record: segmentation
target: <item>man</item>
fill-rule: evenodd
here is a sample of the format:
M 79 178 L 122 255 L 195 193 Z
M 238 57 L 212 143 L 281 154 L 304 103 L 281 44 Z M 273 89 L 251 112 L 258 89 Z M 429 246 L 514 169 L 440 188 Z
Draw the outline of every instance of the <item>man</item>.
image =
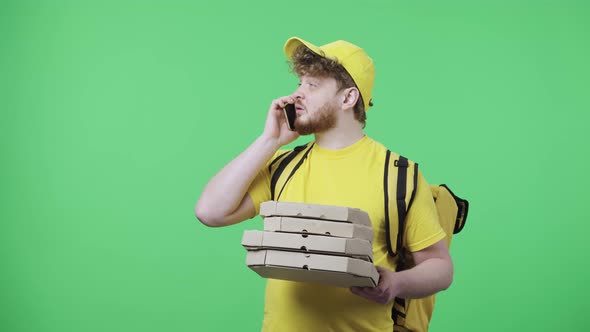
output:
M 383 179 L 386 148 L 363 133 L 366 118 L 365 113 L 371 105 L 374 71 L 373 62 L 361 48 L 344 41 L 338 41 L 319 47 L 295 37 L 286 42 L 284 50 L 300 80 L 299 87 L 290 95 L 278 98 L 271 103 L 263 133 L 247 149 L 215 175 L 206 186 L 195 208 L 196 217 L 206 225 L 214 227 L 231 225 L 256 216 L 259 212 L 260 203 L 270 200 L 270 177 L 267 165 L 280 153 L 279 148 L 293 141 L 300 135 L 315 134 L 314 144 L 303 164 L 283 189 L 280 200 L 285 201 L 345 206 L 361 209 L 369 213 L 375 234 L 373 244 L 374 264 L 379 268 L 380 284 L 374 288 L 339 288 L 316 284 L 269 279 L 266 290 L 263 331 L 393 331 L 392 301 L 395 297 L 416 298 L 425 297 L 447 288 L 452 283 L 453 267 L 445 240 L 445 234 L 438 223 L 437 216 L 428 185 L 420 173 L 413 205 L 407 215 L 404 240 L 416 264 L 413 268 L 396 273 L 394 259 L 388 255 L 386 242 Z M 296 105 L 297 116 L 294 131 L 289 131 L 282 110 L 288 102 Z

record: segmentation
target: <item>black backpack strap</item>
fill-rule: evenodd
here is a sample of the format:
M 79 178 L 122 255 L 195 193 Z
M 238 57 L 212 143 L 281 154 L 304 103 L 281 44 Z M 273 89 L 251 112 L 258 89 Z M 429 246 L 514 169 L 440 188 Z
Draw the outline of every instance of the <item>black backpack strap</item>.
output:
M 307 157 L 312 148 L 315 143 L 307 144 L 295 147 L 291 152 L 286 152 L 281 155 L 274 160 L 271 165 L 281 158 L 283 156 L 288 153 L 288 155 L 282 159 L 274 173 L 272 174 L 271 179 L 270 187 L 271 191 L 271 200 L 278 200 L 286 184 Z M 278 196 L 277 194 L 275 198 L 277 183 L 285 169 L 300 152 L 307 149 L 303 156 L 292 170 L 287 179 L 284 183 L 280 190 Z
M 384 167 L 384 196 L 385 218 L 385 224 L 386 236 L 387 248 L 389 253 L 392 257 L 395 256 L 395 252 L 394 252 L 389 234 L 390 234 L 390 223 L 389 200 L 389 190 L 388 186 L 389 180 L 389 166 L 391 154 L 391 150 L 387 150 L 386 155 Z
M 390 201 L 389 178 L 391 151 L 387 149 L 384 167 L 384 195 L 385 217 L 385 227 L 387 236 L 386 238 L 388 251 L 391 256 L 396 256 L 400 251 L 403 245 L 403 232 L 405 225 L 405 218 L 414 198 L 417 184 L 418 164 L 414 162 L 413 183 L 413 189 L 408 204 L 406 204 L 408 173 L 408 168 L 410 164 L 407 158 L 400 156 L 398 160 L 394 160 L 394 165 L 397 171 L 396 192 L 396 200 L 395 198 L 397 212 L 398 226 L 397 240 L 394 249 L 390 236 L 391 228 L 390 224 L 391 220 L 390 213 Z
M 284 152 L 278 156 L 270 163 L 268 167 L 270 173 L 272 170 L 272 166 L 287 154 L 291 151 L 286 151 Z
M 407 158 L 400 156 L 399 159 L 394 161 L 394 165 L 397 169 L 396 200 L 396 204 L 398 215 L 398 228 L 396 248 L 393 255 L 397 255 L 396 271 L 407 268 L 406 263 L 408 257 L 405 256 L 410 254 L 403 249 L 403 238 L 407 213 L 413 202 L 416 192 L 418 176 L 418 164 L 414 162 L 413 183 L 413 187 L 408 205 L 406 203 L 408 172 L 409 163 Z M 405 298 L 395 298 L 392 308 L 392 319 L 395 325 L 404 326 L 406 316 L 407 302 Z M 388 242 L 388 248 L 391 254 L 391 246 L 388 226 L 389 220 L 389 213 L 387 201 L 389 200 L 388 188 L 385 188 L 386 204 L 386 229 Z M 386 157 L 386 181 L 387 181 L 389 165 L 390 152 L 388 149 Z
M 418 163 L 414 163 L 414 169 L 412 183 L 413 181 L 413 187 L 410 198 L 406 207 L 407 183 L 408 179 L 407 176 L 409 164 L 408 159 L 402 156 L 397 160 L 394 163 L 398 170 L 396 197 L 396 201 L 398 214 L 398 230 L 396 247 L 396 251 L 398 254 L 398 261 L 397 268 L 407 268 L 407 252 L 403 249 L 403 237 L 405 229 L 405 225 L 407 214 L 414 200 L 417 188 L 418 172 Z
M 398 160 L 394 161 L 394 166 L 396 166 L 398 170 L 397 184 L 396 193 L 396 199 L 398 215 L 398 230 L 396 248 L 396 252 L 399 253 L 403 245 L 403 236 L 405 223 L 405 219 L 407 212 L 406 200 L 407 182 L 407 169 L 409 165 L 407 158 L 401 156 Z
M 405 326 L 406 310 L 406 302 L 405 298 L 401 298 L 396 297 L 394 300 L 392 308 L 392 316 L 391 316 L 394 323 L 394 331 L 398 331 L 397 327 L 403 327 Z
M 397 169 L 396 203 L 398 216 L 398 227 L 397 240 L 395 252 L 397 255 L 398 260 L 396 270 L 400 270 L 405 262 L 405 256 L 402 251 L 403 241 L 403 236 L 405 223 L 405 219 L 407 212 L 406 202 L 407 180 L 407 169 L 409 165 L 407 159 L 401 155 L 399 159 L 394 161 L 394 165 Z M 401 321 L 405 319 L 406 303 L 405 299 L 395 297 L 392 309 L 392 318 L 395 324 L 399 325 L 403 325 L 405 324 Z

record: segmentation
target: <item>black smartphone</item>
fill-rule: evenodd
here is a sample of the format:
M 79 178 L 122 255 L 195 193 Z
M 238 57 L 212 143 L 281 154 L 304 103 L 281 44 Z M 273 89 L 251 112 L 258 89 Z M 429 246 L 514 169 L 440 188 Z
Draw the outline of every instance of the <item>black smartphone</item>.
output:
M 289 130 L 294 131 L 295 129 L 296 110 L 295 105 L 293 104 L 287 104 L 283 109 L 286 119 L 287 125 L 289 129 Z

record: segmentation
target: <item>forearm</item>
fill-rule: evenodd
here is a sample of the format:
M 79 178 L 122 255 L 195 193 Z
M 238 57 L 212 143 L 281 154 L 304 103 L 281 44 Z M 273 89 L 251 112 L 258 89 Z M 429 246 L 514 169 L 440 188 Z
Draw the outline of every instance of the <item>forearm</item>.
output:
M 410 269 L 396 273 L 396 278 L 398 285 L 398 297 L 409 298 L 420 298 L 429 296 L 448 288 L 452 282 L 453 276 L 453 265 L 451 259 L 439 258 L 430 258 Z
M 208 182 L 203 191 L 195 208 L 195 211 L 199 219 L 206 219 L 214 221 L 222 219 L 236 210 L 244 197 L 248 188 L 258 173 L 262 168 L 280 147 L 276 139 L 268 138 L 263 135 L 258 138 L 244 151 L 224 167 Z

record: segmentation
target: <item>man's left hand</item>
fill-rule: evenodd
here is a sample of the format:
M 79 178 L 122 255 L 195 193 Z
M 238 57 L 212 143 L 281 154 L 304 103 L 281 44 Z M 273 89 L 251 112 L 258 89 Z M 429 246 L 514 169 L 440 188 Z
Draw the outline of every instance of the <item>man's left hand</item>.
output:
M 376 267 L 380 275 L 379 284 L 375 287 L 351 287 L 350 289 L 352 293 L 372 301 L 382 304 L 387 304 L 395 298 L 400 291 L 397 289 L 398 281 L 396 277 L 396 272 L 376 265 Z

